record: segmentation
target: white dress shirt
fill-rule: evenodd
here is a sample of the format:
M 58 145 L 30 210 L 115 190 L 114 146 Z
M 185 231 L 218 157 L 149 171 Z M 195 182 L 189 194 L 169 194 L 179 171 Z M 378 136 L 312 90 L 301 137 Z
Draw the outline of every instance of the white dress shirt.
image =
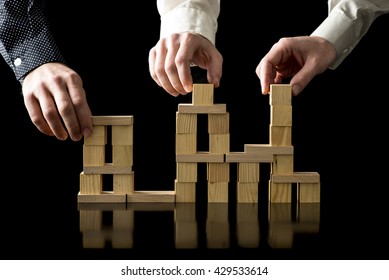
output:
M 337 68 L 341 63 L 350 53 L 355 47 L 366 33 L 375 19 L 382 14 L 389 13 L 389 0 L 328 0 L 328 16 L 311 35 L 323 38 L 330 42 L 335 48 L 337 52 L 337 57 L 335 62 L 329 67 L 333 69 Z
M 157 7 L 161 18 L 160 39 L 172 33 L 191 32 L 197 33 L 208 39 L 214 44 L 218 25 L 217 19 L 220 12 L 220 0 L 157 0 Z

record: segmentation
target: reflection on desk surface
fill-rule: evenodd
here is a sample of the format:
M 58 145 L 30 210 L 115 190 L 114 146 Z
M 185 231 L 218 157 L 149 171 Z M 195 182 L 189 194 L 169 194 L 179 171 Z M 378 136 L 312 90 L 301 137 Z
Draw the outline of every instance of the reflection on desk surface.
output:
M 107 204 L 79 204 L 78 208 L 80 220 L 80 229 L 84 248 L 138 248 L 152 246 L 166 246 L 170 244 L 177 249 L 194 249 L 204 247 L 210 249 L 224 249 L 233 246 L 241 248 L 259 248 L 263 246 L 271 248 L 293 248 L 295 235 L 318 235 L 320 230 L 320 203 L 301 203 L 296 205 L 288 203 L 269 203 L 267 209 L 267 220 L 261 220 L 262 211 L 258 204 L 238 203 L 232 207 L 226 203 L 210 203 L 200 206 L 194 203 L 151 203 Z M 204 208 L 205 212 L 198 211 L 199 207 Z

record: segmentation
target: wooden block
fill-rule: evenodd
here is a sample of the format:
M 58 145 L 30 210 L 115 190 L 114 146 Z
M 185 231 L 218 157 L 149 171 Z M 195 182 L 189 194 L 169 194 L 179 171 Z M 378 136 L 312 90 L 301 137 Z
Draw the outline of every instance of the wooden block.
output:
M 133 125 L 114 125 L 116 126 L 112 126 L 112 145 L 133 145 Z
M 113 145 L 112 148 L 112 162 L 113 166 L 132 166 L 133 164 L 133 145 Z
M 272 181 L 276 183 L 316 183 L 320 182 L 320 177 L 319 173 L 315 172 L 294 172 L 293 174 L 289 175 L 277 175 L 273 174 L 271 178 Z
M 231 152 L 228 154 L 226 154 L 226 158 L 225 161 L 231 163 L 253 162 L 257 163 L 268 163 L 273 162 L 274 155 L 270 154 L 250 154 L 243 152 Z
M 214 92 L 214 85 L 212 84 L 193 84 L 192 99 L 192 104 L 195 105 L 211 105 L 213 104 Z
M 127 203 L 148 202 L 153 202 L 151 203 L 157 202 L 162 203 L 162 202 L 166 203 L 170 203 L 175 202 L 175 192 L 173 191 L 135 191 L 131 194 L 127 194 Z
M 209 106 L 203 105 L 182 104 L 178 104 L 178 112 L 184 114 L 224 114 L 227 112 L 226 109 L 226 104 L 221 104 L 207 105 Z
M 113 177 L 113 192 L 116 194 L 132 194 L 134 191 L 134 174 L 132 171 L 132 174 L 114 174 Z
M 288 105 L 284 106 L 271 106 L 271 113 L 270 124 L 273 126 L 292 126 L 292 107 L 291 105 Z
M 292 127 L 290 126 L 274 126 L 270 125 L 269 128 L 270 128 L 269 137 L 270 145 L 273 146 L 292 146 Z
M 259 182 L 260 180 L 260 164 L 255 162 L 256 163 L 246 163 L 242 162 L 237 164 L 238 172 L 238 181 L 243 183 L 246 182 Z
M 194 162 L 198 163 L 203 162 L 224 162 L 224 154 L 217 154 L 206 152 L 198 152 L 194 154 L 176 154 L 176 161 L 179 162 Z
M 226 114 L 212 114 L 208 115 L 208 133 L 211 134 L 229 134 L 229 113 L 224 113 Z
M 115 166 L 111 163 L 106 163 L 102 166 L 84 166 L 84 174 L 130 174 L 134 171 L 132 171 L 132 166 Z
M 176 179 L 175 181 L 175 188 L 176 198 L 176 202 L 195 202 L 196 200 L 196 183 L 180 182 L 179 183 Z
M 300 203 L 316 203 L 320 202 L 320 183 L 299 183 L 298 186 L 298 193 L 299 191 L 298 199 Z
M 108 126 L 115 125 L 131 125 L 134 123 L 133 116 L 128 116 L 124 115 L 122 116 L 93 116 L 91 117 L 93 126 L 94 125 L 103 125 L 105 126 L 110 125 Z
M 271 173 L 274 175 L 293 175 L 294 173 L 294 155 L 275 155 L 274 157 L 274 161 L 271 166 Z
M 197 135 L 193 133 L 194 134 L 176 134 L 176 155 L 181 154 L 195 154 L 197 149 Z
M 259 184 L 254 182 L 237 182 L 237 202 L 240 203 L 258 203 L 258 190 Z
M 84 138 L 84 145 L 90 145 L 94 146 L 98 145 L 103 146 L 107 144 L 107 127 L 105 126 L 100 125 L 98 126 L 94 125 L 93 128 L 92 134 L 88 137 L 86 138 Z
M 292 146 L 273 146 L 269 144 L 245 144 L 244 147 L 244 151 L 248 154 L 270 155 L 287 154 L 293 154 L 294 152 L 294 147 Z
M 102 191 L 102 175 L 88 175 L 83 173 L 85 172 L 81 172 L 80 175 L 80 193 L 83 194 L 97 195 L 101 193 Z
M 103 166 L 105 163 L 105 146 L 99 145 L 92 145 L 94 146 L 88 145 L 83 145 L 83 166 Z
M 182 114 L 178 112 L 176 112 L 176 133 L 196 134 L 197 132 L 197 114 Z
M 228 182 L 208 182 L 208 203 L 224 203 L 228 202 Z
M 291 105 L 292 99 L 292 90 L 290 85 L 288 84 L 274 84 L 270 85 L 270 91 L 269 95 L 270 97 L 269 99 L 270 105 L 281 105 L 279 106 Z
M 102 191 L 101 194 L 83 194 L 79 193 L 78 196 L 78 203 L 126 203 L 126 198 L 127 198 L 125 194 L 119 194 L 117 195 L 112 192 Z
M 197 182 L 197 163 L 178 163 L 180 162 L 176 163 L 176 178 L 178 182 Z
M 229 182 L 230 172 L 229 167 L 230 169 L 230 165 L 227 163 L 207 163 L 207 178 L 208 182 Z
M 269 193 L 268 191 L 269 197 L 269 201 L 273 203 L 291 203 L 292 184 L 288 183 L 275 183 L 270 181 L 272 180 L 269 180 Z
M 229 153 L 230 149 L 230 134 L 210 134 L 209 137 L 209 149 L 210 153 L 214 153 L 218 154 L 223 153 Z

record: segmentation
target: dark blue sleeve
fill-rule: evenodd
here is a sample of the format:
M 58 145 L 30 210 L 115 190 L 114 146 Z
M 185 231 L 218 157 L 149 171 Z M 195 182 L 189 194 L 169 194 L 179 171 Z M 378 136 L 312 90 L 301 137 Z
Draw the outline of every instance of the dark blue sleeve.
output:
M 44 13 L 44 1 L 34 0 L 0 0 L 0 52 L 6 62 L 12 69 L 17 79 L 22 83 L 24 76 L 33 69 L 43 64 L 50 62 L 65 62 L 53 37 L 50 31 L 49 25 Z

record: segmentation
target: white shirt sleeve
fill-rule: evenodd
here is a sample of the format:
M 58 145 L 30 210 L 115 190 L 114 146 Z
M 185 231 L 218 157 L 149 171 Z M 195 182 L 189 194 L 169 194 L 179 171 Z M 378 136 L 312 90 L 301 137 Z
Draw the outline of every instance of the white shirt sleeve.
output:
M 161 18 L 160 39 L 174 33 L 189 32 L 197 33 L 203 36 L 215 44 L 215 41 L 218 24 L 217 20 L 220 12 L 220 0 L 157 0 L 157 8 Z
M 328 16 L 311 35 L 321 37 L 330 42 L 335 48 L 337 52 L 337 57 L 334 63 L 328 68 L 333 69 L 338 67 L 341 63 L 351 52 L 367 32 L 374 20 L 379 16 L 383 14 L 389 13 L 389 0 L 328 0 Z

